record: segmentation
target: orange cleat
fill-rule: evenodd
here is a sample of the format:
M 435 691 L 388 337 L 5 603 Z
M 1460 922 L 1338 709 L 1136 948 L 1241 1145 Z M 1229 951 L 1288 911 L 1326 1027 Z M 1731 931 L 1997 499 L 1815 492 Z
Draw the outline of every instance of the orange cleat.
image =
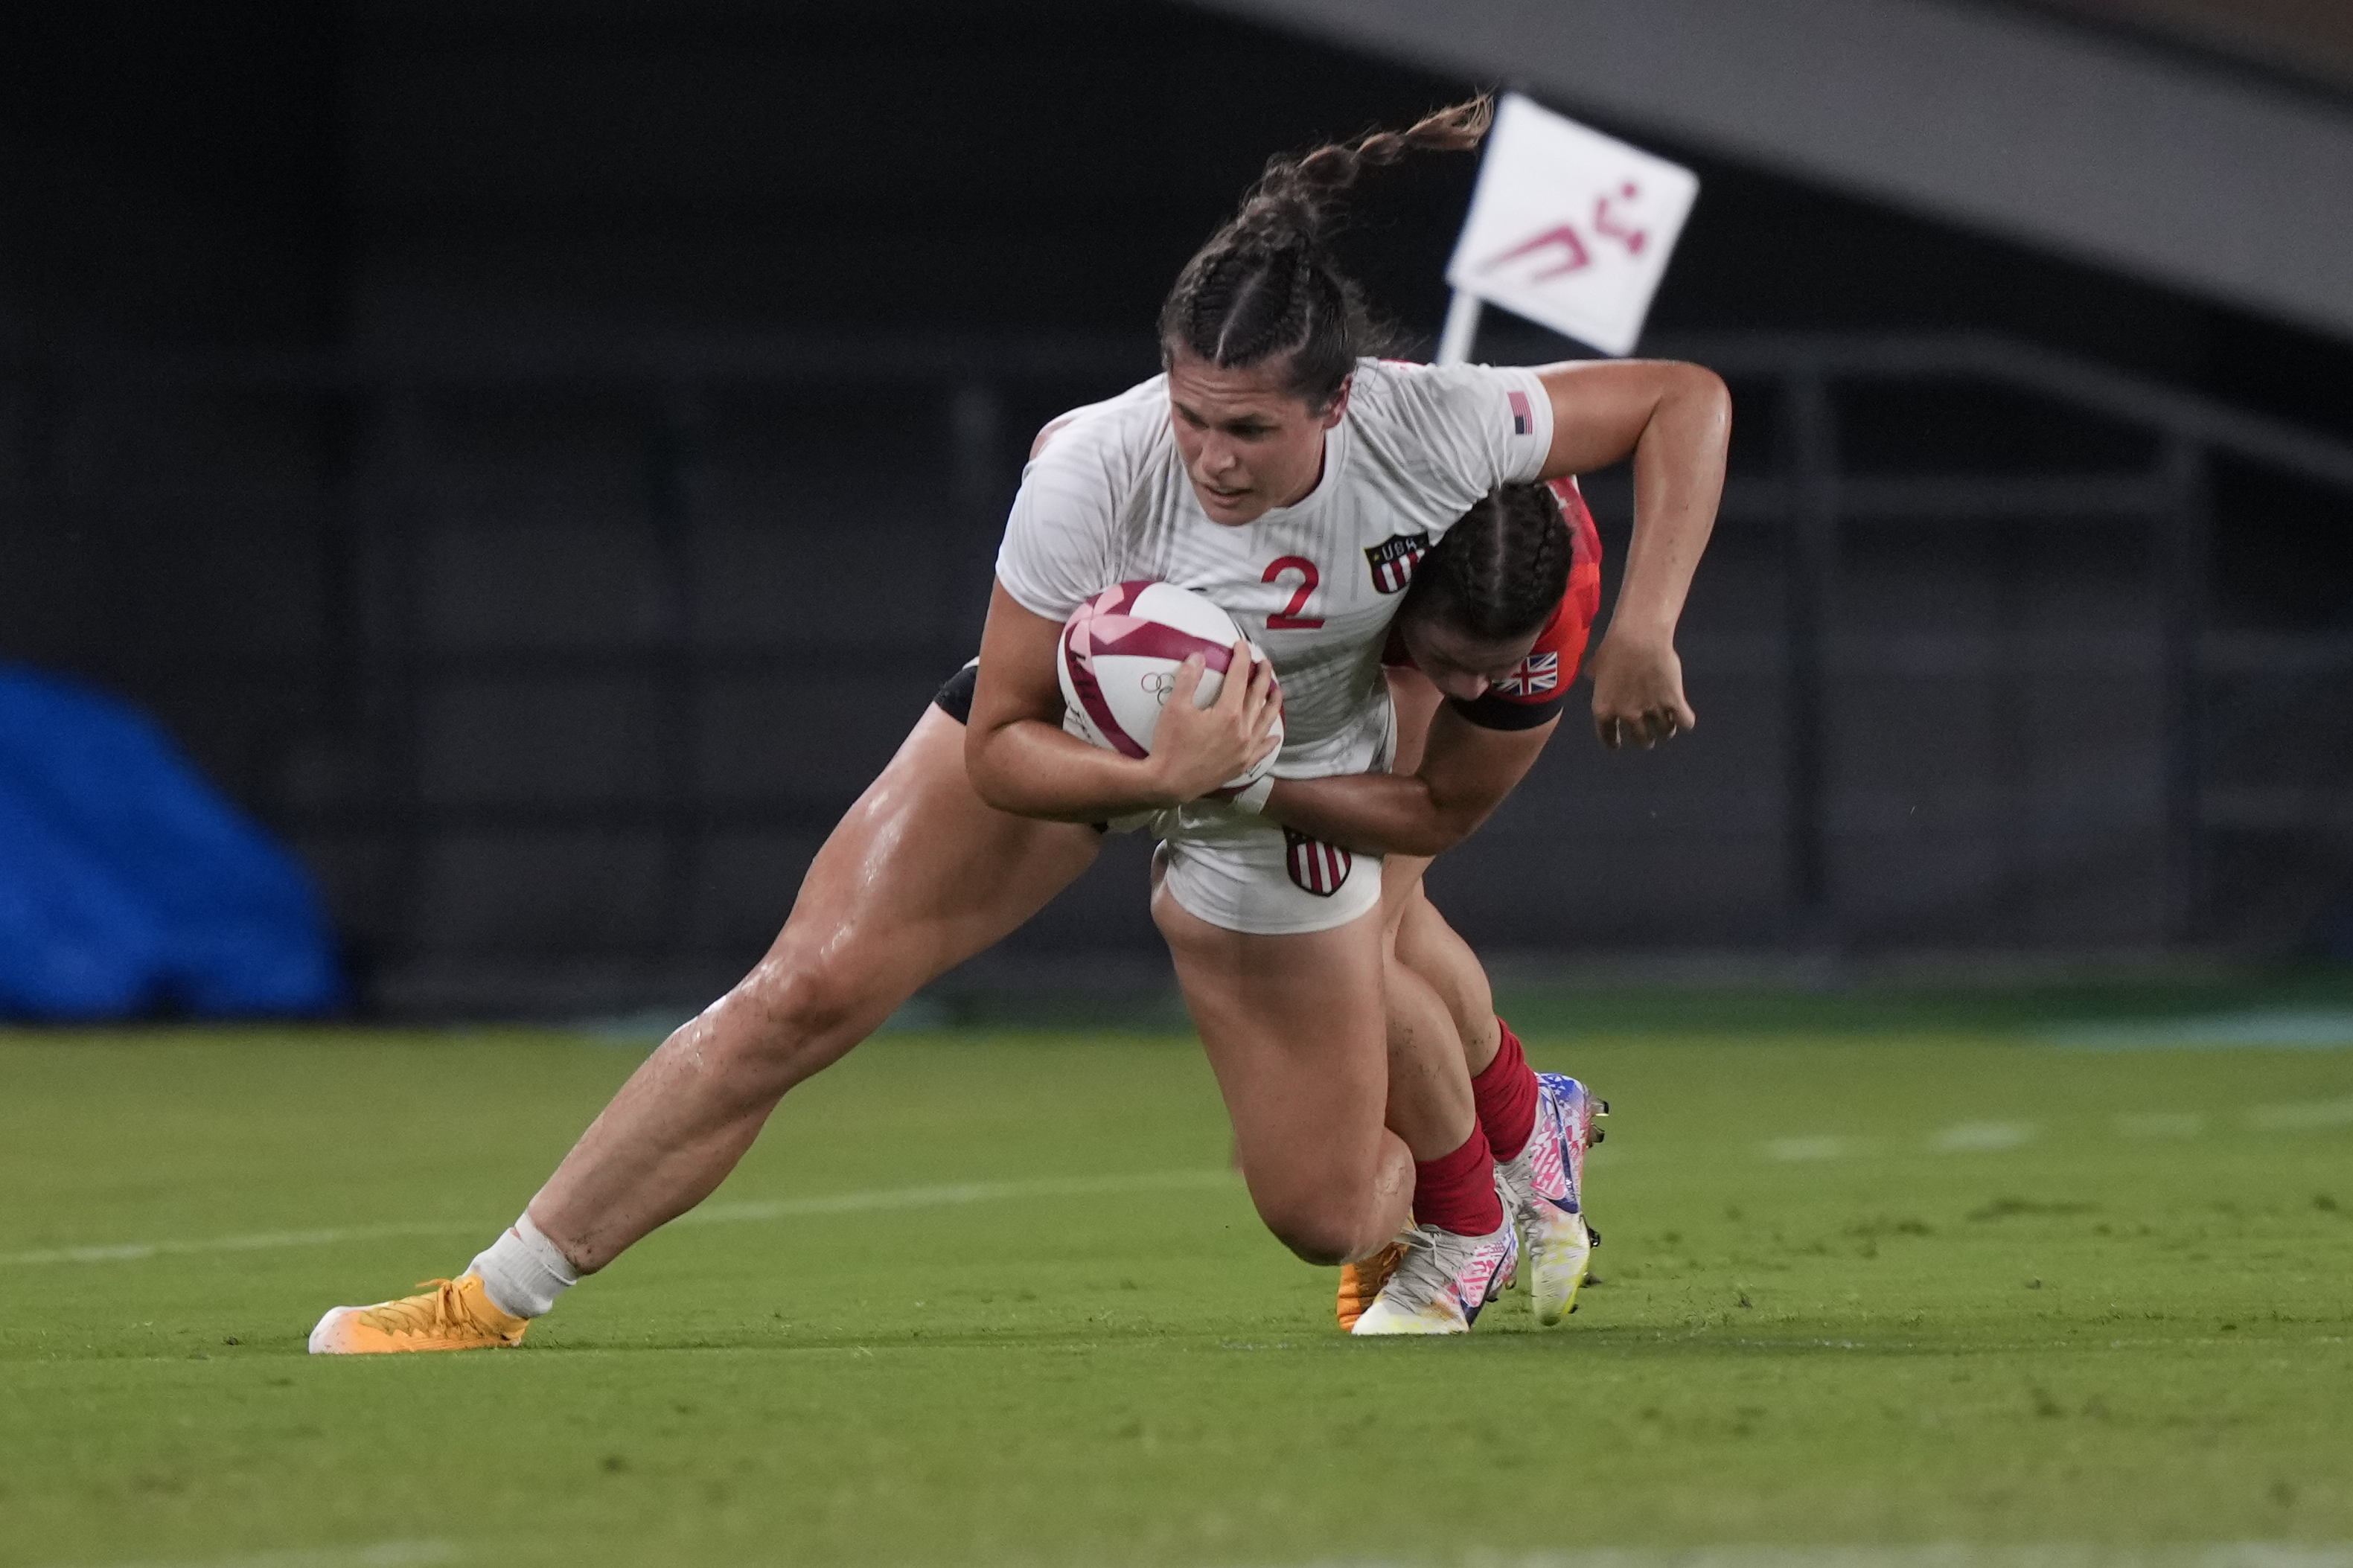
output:
M 1393 1276 L 1405 1255 L 1404 1242 L 1395 1241 L 1364 1259 L 1342 1266 L 1336 1305 L 1338 1323 L 1343 1332 L 1352 1332 L 1357 1321 Z
M 470 1273 L 459 1279 L 426 1281 L 425 1293 L 364 1307 L 344 1306 L 330 1310 L 313 1329 L 308 1342 L 310 1352 L 360 1354 L 519 1347 L 531 1320 L 508 1315 L 491 1301 L 479 1277 Z

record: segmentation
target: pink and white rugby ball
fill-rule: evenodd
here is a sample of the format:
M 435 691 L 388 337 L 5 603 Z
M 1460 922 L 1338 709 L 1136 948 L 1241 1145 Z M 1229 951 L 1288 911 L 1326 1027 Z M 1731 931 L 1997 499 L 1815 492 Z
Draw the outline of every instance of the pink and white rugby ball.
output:
M 1098 746 L 1139 758 L 1149 754 L 1157 723 L 1183 659 L 1198 653 L 1207 666 L 1196 696 L 1197 707 L 1211 706 L 1220 691 L 1240 630 L 1226 611 L 1198 593 L 1164 583 L 1139 581 L 1118 584 L 1084 604 L 1069 618 L 1059 645 L 1058 671 L 1067 707 L 1065 729 Z M 1272 752 L 1225 788 L 1252 784 L 1272 767 L 1276 752 Z M 1278 718 L 1275 731 L 1278 752 L 1283 730 Z M 1266 656 L 1252 644 L 1253 658 L 1262 661 Z

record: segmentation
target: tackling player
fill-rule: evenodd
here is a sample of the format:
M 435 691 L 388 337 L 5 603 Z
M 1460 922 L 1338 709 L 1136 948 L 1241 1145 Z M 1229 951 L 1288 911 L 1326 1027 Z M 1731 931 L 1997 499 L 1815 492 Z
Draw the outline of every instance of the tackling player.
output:
M 1403 742 L 1391 774 L 1277 782 L 1266 811 L 1286 826 L 1364 852 L 1384 853 L 1384 900 L 1392 968 L 1391 1079 L 1430 1083 L 1423 1114 L 1445 1114 L 1456 1128 L 1476 1121 L 1494 1156 L 1496 1184 L 1511 1208 L 1539 1322 L 1556 1323 L 1572 1307 L 1596 1239 L 1583 1208 L 1582 1161 L 1602 1105 L 1568 1076 L 1531 1072 L 1516 1038 L 1494 1014 L 1483 969 L 1420 891 L 1430 858 L 1472 832 L 1525 775 L 1554 731 L 1599 607 L 1599 538 L 1573 479 L 1506 487 L 1483 500 L 1419 563 L 1384 655 Z M 1391 1321 L 1455 1329 L 1460 1304 L 1448 1284 L 1460 1242 L 1418 1191 L 1414 1226 L 1401 1242 L 1344 1269 L 1337 1302 L 1342 1327 L 1376 1333 Z M 1397 994 L 1418 989 L 1431 994 L 1416 1006 Z

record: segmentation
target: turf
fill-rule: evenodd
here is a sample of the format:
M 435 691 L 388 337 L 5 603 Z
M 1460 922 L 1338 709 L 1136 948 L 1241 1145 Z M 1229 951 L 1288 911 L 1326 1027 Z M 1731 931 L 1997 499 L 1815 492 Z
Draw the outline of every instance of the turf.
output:
M 456 1269 L 512 1215 L 637 1057 L 563 1034 L 309 1032 L 0 1036 L 0 1565 L 243 1561 L 279 1551 L 357 1551 L 293 1563 L 1204 1564 L 1496 1561 L 1542 1550 L 1737 1543 L 2343 1542 L 2353 1538 L 2353 1051 L 2062 1050 L 2024 1037 L 1892 1027 L 1873 1032 L 1535 1037 L 1531 1055 L 1593 1079 L 1619 1110 L 1590 1169 L 1601 1278 L 1565 1329 L 1538 1331 L 1512 1297 L 1461 1341 L 1351 1342 L 1330 1326 L 1331 1274 L 1293 1262 L 1261 1230 L 1225 1164 L 1228 1134 L 1198 1050 L 1180 1037 L 977 1032 L 886 1036 L 795 1095 L 704 1219 L 660 1233 L 565 1301 L 517 1353 L 332 1361 L 301 1353 L 318 1311 Z

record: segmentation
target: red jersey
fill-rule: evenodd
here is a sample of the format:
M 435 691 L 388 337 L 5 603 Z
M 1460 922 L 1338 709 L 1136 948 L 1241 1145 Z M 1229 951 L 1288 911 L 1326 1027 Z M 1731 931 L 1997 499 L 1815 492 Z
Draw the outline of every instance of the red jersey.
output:
M 1557 716 L 1577 672 L 1599 609 L 1601 550 L 1596 525 L 1573 477 L 1549 481 L 1572 535 L 1572 564 L 1564 595 L 1525 658 L 1475 700 L 1449 699 L 1456 712 L 1480 726 L 1502 731 L 1537 728 Z M 1412 667 L 1401 636 L 1392 631 L 1384 657 L 1386 664 Z

